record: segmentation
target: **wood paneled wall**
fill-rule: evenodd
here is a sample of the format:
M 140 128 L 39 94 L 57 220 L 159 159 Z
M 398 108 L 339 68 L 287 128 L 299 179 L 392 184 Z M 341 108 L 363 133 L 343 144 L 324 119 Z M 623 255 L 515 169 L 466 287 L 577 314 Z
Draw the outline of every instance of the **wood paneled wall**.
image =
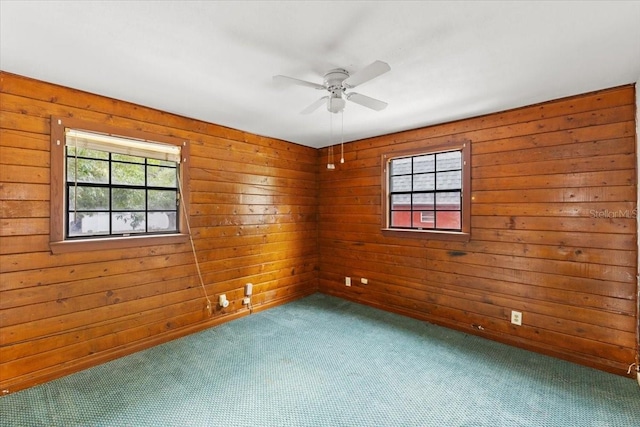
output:
M 253 309 L 259 310 L 313 293 L 317 288 L 317 150 L 246 133 L 2 72 L 0 76 L 0 391 L 9 393 L 249 313 L 241 303 L 245 283 L 254 283 Z M 52 255 L 49 248 L 50 115 L 84 119 L 187 139 L 191 143 L 189 220 L 206 289 L 216 308 L 209 318 L 189 243 L 163 246 Z M 217 308 L 217 296 L 224 292 L 231 303 L 227 309 Z
M 637 247 L 636 216 L 635 87 L 625 86 L 501 113 L 345 144 L 345 163 L 332 172 L 325 168 L 326 152 L 254 135 L 2 72 L 0 74 L 0 391 L 13 392 L 249 313 L 241 304 L 244 283 L 254 282 L 253 306 L 257 311 L 307 295 L 317 290 L 623 375 L 635 356 Z M 191 142 L 190 221 L 207 292 L 215 305 L 219 293 L 226 293 L 232 305 L 208 316 L 189 243 L 153 247 L 52 255 L 49 249 L 49 121 L 51 115 L 75 117 L 184 138 Z M 382 236 L 381 230 L 381 153 L 438 144 L 451 138 L 472 140 L 472 239 L 466 243 Z M 523 312 L 523 326 L 509 324 L 511 309 Z M 352 277 L 353 287 L 344 287 L 344 276 Z
M 636 241 L 636 168 L 635 97 L 634 86 L 624 86 L 501 113 L 345 144 L 345 162 L 332 171 L 326 170 L 326 149 L 320 154 L 319 214 L 320 290 L 326 293 L 389 310 L 623 375 L 635 359 L 637 246 Z M 467 243 L 384 237 L 381 232 L 381 154 L 439 144 L 450 139 L 472 141 L 472 203 L 471 240 Z M 510 324 L 511 309 L 524 313 L 522 327 Z M 352 277 L 353 287 L 344 286 L 345 276 Z M 368 285 L 360 284 L 360 278 L 368 278 Z

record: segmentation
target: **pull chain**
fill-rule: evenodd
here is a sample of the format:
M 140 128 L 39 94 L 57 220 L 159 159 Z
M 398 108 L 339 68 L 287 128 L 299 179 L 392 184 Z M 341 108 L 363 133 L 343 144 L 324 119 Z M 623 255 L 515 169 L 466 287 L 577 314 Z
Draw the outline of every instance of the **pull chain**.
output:
M 344 157 L 344 111 L 345 110 L 341 111 L 341 156 L 340 163 L 342 164 L 345 162 Z

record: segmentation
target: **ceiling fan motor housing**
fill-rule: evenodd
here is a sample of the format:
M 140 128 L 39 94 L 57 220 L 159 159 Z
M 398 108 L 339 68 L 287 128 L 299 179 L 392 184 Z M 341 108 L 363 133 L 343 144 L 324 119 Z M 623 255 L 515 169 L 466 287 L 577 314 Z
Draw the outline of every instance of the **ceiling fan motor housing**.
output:
M 349 77 L 349 73 L 343 69 L 334 69 L 324 74 L 324 85 L 331 94 L 327 103 L 327 110 L 333 113 L 340 113 L 344 108 L 346 103 L 342 96 L 345 89 L 342 84 L 344 80 Z
M 343 84 L 342 86 L 343 81 L 349 77 L 349 73 L 343 69 L 334 69 L 324 74 L 324 84 L 327 89 L 332 92 L 336 90 L 344 91 Z

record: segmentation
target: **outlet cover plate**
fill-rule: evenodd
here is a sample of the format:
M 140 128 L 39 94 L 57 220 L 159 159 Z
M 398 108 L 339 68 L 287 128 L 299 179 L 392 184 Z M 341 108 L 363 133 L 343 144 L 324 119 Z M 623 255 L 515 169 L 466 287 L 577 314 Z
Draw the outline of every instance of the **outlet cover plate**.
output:
M 512 311 L 511 314 L 511 323 L 517 325 L 522 325 L 522 313 L 518 311 Z

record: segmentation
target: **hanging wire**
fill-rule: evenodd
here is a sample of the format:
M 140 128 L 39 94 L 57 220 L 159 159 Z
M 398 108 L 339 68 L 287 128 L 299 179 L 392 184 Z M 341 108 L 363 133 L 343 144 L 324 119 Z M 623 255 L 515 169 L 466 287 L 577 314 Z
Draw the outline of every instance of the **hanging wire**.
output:
M 194 243 L 186 207 L 186 202 L 184 198 L 181 178 L 178 174 L 178 187 L 180 194 L 180 199 L 179 203 L 181 204 L 184 215 L 186 225 L 192 250 L 194 258 L 195 264 L 199 279 L 201 287 L 202 287 L 207 304 L 206 308 L 210 317 L 212 315 L 213 307 L 211 301 L 208 296 L 204 283 L 199 264 Z
M 342 110 L 341 113 L 341 157 L 340 162 L 341 164 L 345 162 L 344 157 L 344 110 Z
M 330 146 L 328 150 L 328 161 L 327 168 L 331 170 L 335 169 L 334 158 L 334 147 L 332 146 Z
M 330 112 L 329 114 L 330 128 L 330 145 L 328 151 L 328 158 L 327 169 L 331 170 L 335 169 L 334 159 L 333 136 L 333 123 L 332 114 L 334 114 Z

